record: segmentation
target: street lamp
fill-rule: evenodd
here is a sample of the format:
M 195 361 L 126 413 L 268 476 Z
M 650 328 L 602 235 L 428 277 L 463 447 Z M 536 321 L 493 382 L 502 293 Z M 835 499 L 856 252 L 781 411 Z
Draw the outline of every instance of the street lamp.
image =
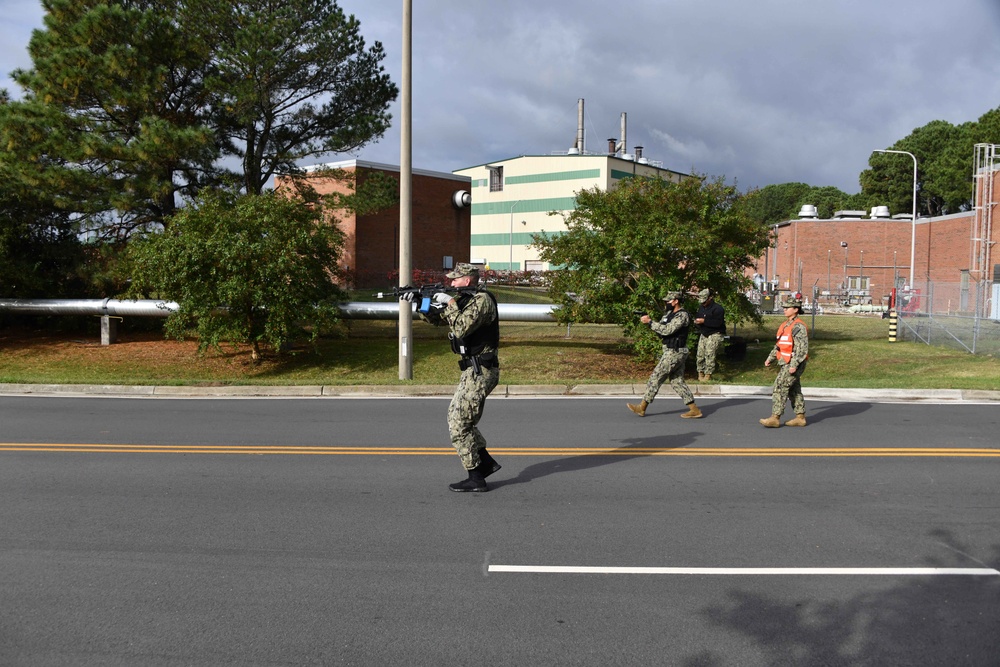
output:
M 510 212 L 510 223 L 509 240 L 510 250 L 508 272 L 509 270 L 509 279 L 513 282 L 513 215 L 514 209 L 522 200 L 518 200 L 511 205 Z
M 412 0 L 404 0 L 402 22 L 402 72 L 400 110 L 400 207 L 399 286 L 403 287 L 412 281 Z M 398 379 L 411 381 L 413 364 L 412 355 L 412 311 L 410 302 L 399 301 L 398 334 Z
M 779 224 L 774 224 L 774 260 L 772 272 L 773 280 L 773 287 L 772 292 L 777 292 L 778 286 L 778 262 L 779 240 L 778 232 L 779 228 Z
M 874 153 L 885 153 L 904 154 L 910 156 L 913 161 L 913 181 L 912 204 L 911 231 L 911 252 L 910 261 L 909 284 L 910 291 L 914 289 L 915 243 L 917 212 L 917 159 L 915 155 L 906 151 L 892 150 L 886 149 L 884 150 L 875 150 Z
M 845 291 L 848 295 L 849 300 L 849 291 L 848 268 L 848 242 L 842 241 L 840 244 L 843 249 L 844 247 L 844 279 L 843 286 Z

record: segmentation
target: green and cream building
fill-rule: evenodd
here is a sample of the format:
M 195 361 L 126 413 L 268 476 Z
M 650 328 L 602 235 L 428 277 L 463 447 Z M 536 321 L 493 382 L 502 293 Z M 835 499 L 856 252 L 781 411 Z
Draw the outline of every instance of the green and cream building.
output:
M 637 147 L 636 156 L 600 154 L 525 155 L 458 170 L 454 174 L 471 178 L 471 261 L 485 263 L 491 270 L 546 270 L 550 268 L 538 259 L 538 248 L 531 247 L 532 236 L 541 232 L 556 234 L 566 231 L 564 216 L 576 208 L 576 192 L 590 188 L 610 189 L 623 179 L 639 176 L 656 177 L 678 182 L 687 175 L 665 169 L 641 157 L 641 148 Z

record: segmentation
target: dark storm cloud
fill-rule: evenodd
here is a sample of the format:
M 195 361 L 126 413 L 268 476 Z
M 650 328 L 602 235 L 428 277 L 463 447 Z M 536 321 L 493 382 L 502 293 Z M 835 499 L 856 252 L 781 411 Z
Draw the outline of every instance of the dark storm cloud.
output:
M 944 5 L 932 0 L 818 0 L 806 3 L 795 0 L 633 0 L 615 3 L 593 0 L 522 0 L 471 4 L 454 0 L 421 0 L 413 3 L 413 166 L 445 172 L 515 155 L 567 151 L 576 136 L 577 98 L 585 98 L 587 149 L 604 150 L 607 138 L 619 136 L 619 114 L 628 113 L 628 146 L 643 145 L 645 155 L 671 169 L 725 176 L 745 187 L 795 181 L 857 191 L 857 178 L 873 149 L 886 147 L 932 120 L 971 121 L 1000 104 L 1000 4 L 995 0 L 955 0 Z M 341 0 L 341 7 L 358 17 L 367 41 L 381 40 L 387 51 L 385 68 L 400 83 L 402 2 Z M 3 64 L 28 65 L 24 51 L 31 28 L 41 24 L 37 2 L 15 1 L 0 25 L 11 38 L 3 40 Z M 381 141 L 360 151 L 355 157 L 380 162 L 399 163 L 398 107 L 394 107 L 395 126 Z

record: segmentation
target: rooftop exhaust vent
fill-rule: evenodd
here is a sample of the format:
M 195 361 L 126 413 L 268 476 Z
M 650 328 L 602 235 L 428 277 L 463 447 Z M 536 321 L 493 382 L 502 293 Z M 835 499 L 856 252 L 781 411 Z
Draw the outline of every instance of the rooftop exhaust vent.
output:
M 890 218 L 890 211 L 888 206 L 876 206 L 871 209 L 870 217 L 874 219 Z
M 807 219 L 811 218 L 814 219 L 818 217 L 817 207 L 813 205 L 803 205 L 800 209 L 798 216 L 801 219 Z

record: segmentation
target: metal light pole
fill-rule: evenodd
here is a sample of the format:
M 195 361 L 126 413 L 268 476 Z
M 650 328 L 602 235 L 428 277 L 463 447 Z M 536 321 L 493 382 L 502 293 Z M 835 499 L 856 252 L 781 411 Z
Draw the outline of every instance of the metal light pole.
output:
M 509 274 L 509 279 L 513 282 L 513 215 L 514 209 L 522 200 L 517 200 L 511 205 L 510 212 L 510 227 L 509 238 L 510 250 L 508 270 Z
M 917 159 L 915 155 L 906 151 L 892 150 L 886 149 L 872 151 L 878 153 L 885 153 L 904 154 L 910 156 L 913 161 L 913 180 L 912 203 L 911 232 L 911 250 L 910 261 L 909 284 L 910 291 L 914 289 L 915 242 L 917 213 L 917 179 L 918 175 L 917 164 Z
M 843 287 L 849 298 L 848 264 L 848 242 L 842 241 L 840 245 L 844 248 L 844 274 Z
M 400 114 L 400 214 L 399 287 L 407 286 L 412 279 L 412 100 L 412 0 L 403 0 L 402 35 L 402 70 Z M 398 325 L 398 377 L 402 380 L 412 379 L 412 308 L 409 302 L 400 299 Z
M 774 259 L 772 271 L 773 275 L 773 288 L 772 292 L 777 293 L 778 289 L 778 266 L 779 238 L 778 231 L 779 225 L 775 223 L 774 228 L 775 235 L 774 236 L 775 241 L 774 248 Z
M 859 284 L 858 287 L 860 296 L 863 296 L 865 282 L 864 281 L 864 261 L 863 257 L 864 251 L 861 249 L 860 254 Z

